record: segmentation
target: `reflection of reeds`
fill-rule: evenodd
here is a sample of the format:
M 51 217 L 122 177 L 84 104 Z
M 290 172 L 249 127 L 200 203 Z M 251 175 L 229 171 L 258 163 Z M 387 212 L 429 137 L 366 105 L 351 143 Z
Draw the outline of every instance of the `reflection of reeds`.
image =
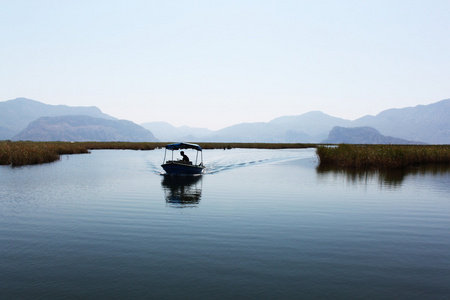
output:
M 450 163 L 450 145 L 358 145 L 341 144 L 336 147 L 318 146 L 317 151 L 321 165 L 333 165 L 341 167 L 366 168 L 400 168 L 413 165 L 429 163 L 444 164 Z
M 328 175 L 338 175 L 338 178 L 342 176 L 348 180 L 346 181 L 354 184 L 358 184 L 370 182 L 375 179 L 379 181 L 380 186 L 393 187 L 401 186 L 405 178 L 410 175 L 417 176 L 415 175 L 428 176 L 441 176 L 450 173 L 450 164 L 431 164 L 423 164 L 412 167 L 404 168 L 391 168 L 379 169 L 373 168 L 369 169 L 346 167 L 342 167 L 331 165 L 325 165 L 321 164 L 317 166 L 316 171 L 319 177 L 324 178 Z

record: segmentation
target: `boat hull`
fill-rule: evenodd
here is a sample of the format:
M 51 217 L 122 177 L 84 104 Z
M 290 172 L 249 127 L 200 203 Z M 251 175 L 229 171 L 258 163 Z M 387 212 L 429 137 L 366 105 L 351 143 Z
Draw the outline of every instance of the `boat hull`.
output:
M 202 166 L 177 163 L 167 163 L 160 166 L 165 170 L 167 174 L 180 175 L 193 175 L 202 174 L 204 167 Z

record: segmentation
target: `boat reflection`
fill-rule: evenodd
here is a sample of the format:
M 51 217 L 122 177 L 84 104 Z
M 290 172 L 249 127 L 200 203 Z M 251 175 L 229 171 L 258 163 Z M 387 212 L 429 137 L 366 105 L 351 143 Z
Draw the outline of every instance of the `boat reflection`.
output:
M 182 176 L 164 175 L 161 183 L 165 196 L 166 203 L 170 204 L 171 206 L 182 207 L 190 207 L 198 205 L 200 201 L 202 192 L 202 176 Z

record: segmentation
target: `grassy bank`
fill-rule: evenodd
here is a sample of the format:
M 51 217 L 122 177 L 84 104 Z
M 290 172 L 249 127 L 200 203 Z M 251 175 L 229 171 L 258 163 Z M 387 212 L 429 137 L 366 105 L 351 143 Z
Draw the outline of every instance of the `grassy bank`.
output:
M 341 144 L 336 147 L 318 146 L 317 151 L 321 165 L 331 165 L 339 167 L 360 168 L 400 168 L 415 165 L 431 163 L 444 164 L 450 163 L 450 145 L 355 145 Z
M 10 165 L 15 166 L 30 165 L 53 162 L 60 159 L 60 155 L 69 154 L 89 153 L 89 150 L 112 149 L 149 150 L 158 148 L 162 148 L 168 143 L 158 142 L 22 142 L 0 141 L 0 165 Z M 317 146 L 313 144 L 291 144 L 287 143 L 281 144 L 259 143 L 200 143 L 199 145 L 204 149 L 221 149 L 244 148 L 273 149 L 298 148 L 309 148 Z
M 140 143 L 118 142 L 22 142 L 0 141 L 0 165 L 7 165 L 16 166 L 40 164 L 53 162 L 60 159 L 60 155 L 89 153 L 89 150 L 102 149 L 121 149 L 144 150 L 152 150 L 159 147 L 163 147 L 164 143 Z
M 8 165 L 17 166 L 39 164 L 51 162 L 59 160 L 61 154 L 69 154 L 88 153 L 88 149 L 81 145 L 74 143 L 75 144 L 59 142 L 14 142 L 2 141 L 0 144 L 0 165 Z
M 366 168 L 398 168 L 417 164 L 432 163 L 450 163 L 450 145 L 435 145 L 431 146 L 413 145 L 352 145 L 344 144 L 332 147 L 314 144 L 295 143 L 198 143 L 204 149 L 222 149 L 243 148 L 266 149 L 288 149 L 311 148 L 317 147 L 317 152 L 321 165 L 331 165 L 339 167 Z M 8 165 L 17 166 L 47 163 L 59 160 L 60 155 L 86 153 L 90 150 L 105 149 L 151 150 L 164 147 L 167 143 L 157 142 L 140 143 L 131 142 L 23 142 L 0 141 L 0 165 Z
M 317 147 L 317 144 L 301 143 L 198 143 L 204 149 L 223 149 L 242 148 L 265 149 L 290 149 L 309 148 L 313 148 Z

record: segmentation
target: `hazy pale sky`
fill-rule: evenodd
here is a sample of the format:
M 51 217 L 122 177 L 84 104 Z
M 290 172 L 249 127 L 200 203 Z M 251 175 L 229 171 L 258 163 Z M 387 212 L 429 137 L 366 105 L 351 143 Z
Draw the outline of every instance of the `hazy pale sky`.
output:
M 73 106 L 97 106 L 104 112 L 119 118 L 137 122 L 166 121 L 176 126 L 185 125 L 217 129 L 243 122 L 266 122 L 283 115 L 299 115 L 316 109 L 337 117 L 353 119 L 394 107 L 404 107 L 432 103 L 450 97 L 450 1 L 443 0 L 367 1 L 282 1 L 245 0 L 199 1 L 104 0 L 0 1 L 0 101 L 24 97 L 50 104 L 63 104 Z

